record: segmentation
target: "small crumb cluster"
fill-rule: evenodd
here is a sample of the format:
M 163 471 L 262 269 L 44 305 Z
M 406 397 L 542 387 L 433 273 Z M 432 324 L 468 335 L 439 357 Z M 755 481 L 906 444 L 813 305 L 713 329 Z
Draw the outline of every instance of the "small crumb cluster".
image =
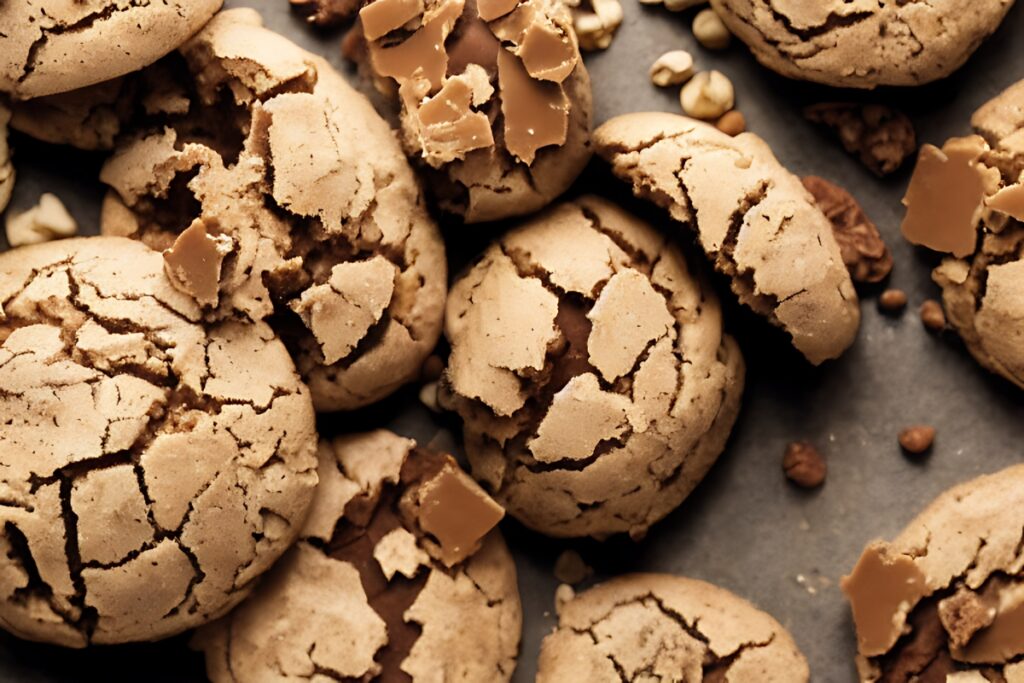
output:
M 6 235 L 9 246 L 15 247 L 44 242 L 73 236 L 77 233 L 78 225 L 57 196 L 50 193 L 44 193 L 36 206 L 22 212 L 9 214 L 6 220 Z

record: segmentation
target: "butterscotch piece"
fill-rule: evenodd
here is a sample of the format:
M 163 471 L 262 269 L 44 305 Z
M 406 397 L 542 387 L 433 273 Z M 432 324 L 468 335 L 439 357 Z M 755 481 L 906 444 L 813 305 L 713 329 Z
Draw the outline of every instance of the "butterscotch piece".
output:
M 204 323 L 197 302 L 172 287 L 164 275 L 163 257 L 139 242 L 110 236 L 29 245 L 0 255 L 0 498 L 0 626 L 20 637 L 74 647 L 164 638 L 219 617 L 238 603 L 298 535 L 317 484 L 313 405 L 284 348 L 265 324 Z
M 447 307 L 446 334 L 452 347 L 441 395 L 442 403 L 463 417 L 465 443 L 472 470 L 505 508 L 527 526 L 551 536 L 604 536 L 625 531 L 637 537 L 682 502 L 703 477 L 723 448 L 738 410 L 745 370 L 736 342 L 723 334 L 719 304 L 707 281 L 691 272 L 679 249 L 647 225 L 604 200 L 588 197 L 552 208 L 504 236 L 454 285 Z
M 439 231 L 427 214 L 414 177 L 390 128 L 328 63 L 263 28 L 252 10 L 230 10 L 221 13 L 171 61 L 156 66 L 178 69 L 186 89 L 172 97 L 160 89 L 139 97 L 163 105 L 155 133 L 144 118 L 102 169 L 101 178 L 111 187 L 102 210 L 103 234 L 131 236 L 165 252 L 170 280 L 204 306 L 204 315 L 213 319 L 241 314 L 253 320 L 268 319 L 289 348 L 319 410 L 345 410 L 375 402 L 416 377 L 440 334 L 447 268 Z
M 139 2 L 135 0 L 49 0 L 43 3 L 21 0 L 0 3 L 0 92 L 6 92 L 19 99 L 28 99 L 76 89 L 114 78 L 149 65 L 178 47 L 201 28 L 221 6 L 223 0 L 163 0 L 159 2 Z
M 406 153 L 422 168 L 439 206 L 471 223 L 528 214 L 548 204 L 572 183 L 590 157 L 591 96 L 590 81 L 580 55 L 569 11 L 559 0 L 392 0 L 372 0 L 360 10 L 360 24 L 347 52 L 399 107 Z
M 917 148 L 916 133 L 912 122 L 904 113 L 886 105 L 835 102 L 812 105 L 804 109 L 804 115 L 808 120 L 825 125 L 833 129 L 847 152 L 857 155 L 862 163 L 880 177 L 895 172 Z
M 790 335 L 794 346 L 813 364 L 840 356 L 854 341 L 860 322 L 858 299 L 829 221 L 797 178 L 779 164 L 764 141 L 749 132 L 731 137 L 709 125 L 685 117 L 659 113 L 639 113 L 616 117 L 595 131 L 595 151 L 609 162 L 615 175 L 633 184 L 634 193 L 668 210 L 671 217 L 697 233 L 699 243 L 718 270 L 731 278 L 732 288 L 742 302 Z
M 565 681 L 586 681 L 596 683 L 617 683 L 621 681 L 677 681 L 785 683 L 806 683 L 809 679 L 808 664 L 788 632 L 775 619 L 728 591 L 702 581 L 663 574 L 631 574 L 615 578 L 568 600 L 558 607 L 559 625 L 542 643 L 536 683 L 561 683 Z
M 850 602 L 858 637 L 858 667 L 861 681 L 1004 681 L 1014 683 L 1024 682 L 1024 665 L 1019 661 L 1024 652 L 1024 561 L 1019 540 L 1024 523 L 1024 466 L 1018 466 L 958 486 L 941 495 L 892 542 L 877 541 L 869 545 L 849 576 L 840 585 Z
M 927 2 L 880 2 L 873 0 L 711 0 L 712 5 L 733 33 L 747 45 L 761 64 L 787 77 L 841 87 L 868 88 L 884 85 L 910 86 L 923 84 L 945 77 L 959 68 L 988 36 L 995 31 L 1013 4 L 1013 0 L 974 0 L 966 12 L 962 0 L 931 0 Z
M 301 538 L 243 605 L 225 618 L 198 631 L 192 646 L 205 651 L 207 672 L 213 683 L 283 680 L 509 681 L 515 666 L 522 619 L 514 562 L 495 526 L 503 511 L 448 456 L 416 447 L 415 443 L 383 430 L 321 442 L 319 453 L 320 486 Z
M 8 127 L 11 117 L 11 112 L 4 104 L 0 102 L 0 212 L 4 211 L 12 195 L 16 174 L 11 159 L 11 153 L 8 143 Z

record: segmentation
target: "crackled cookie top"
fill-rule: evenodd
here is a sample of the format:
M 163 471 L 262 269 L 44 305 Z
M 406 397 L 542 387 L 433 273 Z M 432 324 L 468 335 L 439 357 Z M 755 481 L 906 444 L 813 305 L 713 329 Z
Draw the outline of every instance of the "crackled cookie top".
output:
M 743 362 L 735 343 L 723 334 L 718 302 L 705 280 L 692 274 L 679 250 L 650 227 L 604 200 L 589 197 L 557 206 L 504 236 L 487 250 L 478 263 L 453 286 L 446 317 L 446 333 L 452 347 L 441 399 L 464 418 L 466 446 L 474 475 L 486 484 L 508 511 L 533 529 L 555 536 L 602 536 L 625 531 L 637 536 L 679 504 L 705 474 L 722 449 L 736 415 L 743 382 Z
M 0 626 L 21 637 L 72 646 L 158 639 L 218 617 L 244 597 L 254 581 L 289 546 L 302 524 L 316 484 L 315 427 L 311 401 L 284 349 L 266 326 L 230 322 L 204 327 L 196 302 L 169 286 L 160 254 L 128 239 L 96 237 L 23 247 L 0 256 L 0 426 Z
M 11 112 L 4 104 L 0 102 L 0 212 L 3 212 L 10 200 L 15 180 L 15 172 L 11 160 L 11 155 L 8 143 L 8 124 L 11 118 Z
M 136 0 L 11 0 L 0 3 L 0 90 L 22 100 L 76 89 L 113 78 L 149 65 L 176 48 L 199 30 L 221 6 L 223 0 L 163 0 L 159 2 L 140 2 Z
M 779 164 L 764 141 L 749 132 L 733 138 L 706 124 L 680 116 L 657 113 L 638 113 L 617 117 L 595 131 L 595 151 L 609 162 L 615 175 L 633 184 L 634 193 L 668 210 L 672 218 L 695 231 L 700 244 L 717 269 L 731 278 L 733 290 L 741 301 L 790 335 L 794 347 L 814 364 L 840 356 L 854 341 L 860 322 L 859 302 L 828 220 L 798 178 Z
M 416 447 L 415 443 L 383 430 L 322 442 L 319 451 L 320 486 L 302 537 L 243 605 L 224 619 L 201 629 L 192 645 L 205 651 L 208 675 L 214 683 L 276 680 L 509 681 L 514 668 L 521 628 L 521 613 L 514 563 L 495 525 L 504 513 L 459 467 L 451 457 Z
M 744 600 L 716 586 L 696 580 L 663 574 L 630 574 L 610 580 L 577 596 L 559 607 L 559 624 L 555 631 L 543 639 L 537 677 L 537 683 L 559 683 L 563 681 L 606 683 L 653 681 L 677 681 L 713 683 L 756 681 L 760 683 L 806 683 L 809 679 L 808 665 L 787 631 L 777 621 Z
M 1024 556 L 1021 539 L 1024 522 L 1024 467 L 1018 466 L 955 487 L 938 498 L 892 542 L 874 542 L 867 547 L 851 574 L 840 583 L 850 603 L 858 637 L 858 667 L 862 681 L 1001 681 L 1017 683 L 1024 680 Z
M 871 88 L 881 85 L 919 85 L 945 77 L 960 67 L 989 35 L 994 32 L 1013 4 L 1013 0 L 973 0 L 967 8 L 961 0 L 932 0 L 925 2 L 883 0 L 712 0 L 712 5 L 734 34 L 744 41 L 763 65 L 785 76 L 842 87 Z
M 259 25 L 259 16 L 250 10 L 233 10 L 219 13 L 200 34 L 158 67 L 178 75 L 158 82 L 184 85 L 152 89 L 139 98 L 161 123 L 145 120 L 105 165 L 100 176 L 111 188 L 102 214 L 103 233 L 135 237 L 165 252 L 168 277 L 213 319 L 240 314 L 254 320 L 268 318 L 288 346 L 319 410 L 351 409 L 376 401 L 414 377 L 439 336 L 446 283 L 446 266 L 440 234 L 426 212 L 413 175 L 390 129 L 365 98 L 354 92 L 328 64 Z
M 475 222 L 526 214 L 543 207 L 568 187 L 589 159 L 591 100 L 589 77 L 581 60 L 569 10 L 556 0 L 370 0 L 360 9 L 357 39 L 350 39 L 349 51 L 385 90 L 397 90 L 406 151 L 424 167 L 442 207 Z

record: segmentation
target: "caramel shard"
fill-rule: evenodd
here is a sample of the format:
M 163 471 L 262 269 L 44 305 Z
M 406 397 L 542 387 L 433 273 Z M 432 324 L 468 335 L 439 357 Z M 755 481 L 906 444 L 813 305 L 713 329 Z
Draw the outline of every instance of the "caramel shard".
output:
M 926 578 L 911 558 L 905 555 L 892 553 L 884 543 L 875 543 L 867 547 L 851 574 L 841 579 L 840 586 L 850 603 L 858 637 L 859 651 L 862 656 L 871 657 L 884 654 L 895 644 L 904 631 L 908 615 L 919 600 L 927 594 Z
M 478 0 L 477 5 L 478 14 L 481 19 L 485 21 L 492 21 L 508 14 L 514 10 L 519 3 L 519 0 Z
M 195 219 L 191 226 L 179 235 L 172 247 L 164 252 L 165 270 L 174 287 L 193 297 L 200 305 L 213 307 L 217 305 L 219 298 L 219 286 L 222 264 L 225 256 L 233 250 L 232 240 L 226 236 L 212 236 L 208 234 L 205 223 L 200 219 Z
M 1007 662 L 1024 654 L 1024 584 L 1011 584 L 999 592 L 997 612 L 990 626 L 981 631 L 964 648 L 954 648 L 951 651 L 955 660 L 973 663 L 988 663 L 995 664 Z
M 421 78 L 408 81 L 401 86 L 400 93 L 406 102 L 406 108 L 411 113 L 406 122 L 408 135 L 414 136 L 426 162 L 436 168 L 457 159 L 463 159 L 468 152 L 478 149 L 491 147 L 494 141 L 490 122 L 486 114 L 472 109 L 486 103 L 494 93 L 485 69 L 476 65 L 469 65 L 463 74 L 449 78 L 438 93 L 420 103 L 428 88 L 427 82 Z
M 963 257 L 973 253 L 976 245 L 977 230 L 985 198 L 989 194 L 993 182 L 998 182 L 998 171 L 986 168 L 978 159 L 990 148 L 982 137 L 976 135 L 951 139 L 940 149 L 932 145 L 923 145 L 903 203 L 908 209 L 901 227 L 903 234 L 908 241 L 938 251 Z
M 576 66 L 577 52 L 572 40 L 555 26 L 543 23 L 533 23 L 525 29 L 518 51 L 518 55 L 530 76 L 536 79 L 560 83 L 570 75 Z
M 961 647 L 969 643 L 977 632 L 991 625 L 997 614 L 997 602 L 987 595 L 982 595 L 962 587 L 957 593 L 939 602 L 938 613 L 940 620 L 949 637 L 950 644 L 954 647 Z
M 481 487 L 453 463 L 448 463 L 437 476 L 423 484 L 419 490 L 419 523 L 421 528 L 436 539 L 440 545 L 442 562 L 450 567 L 468 558 L 478 549 L 482 540 L 498 523 L 504 515 L 504 509 L 488 496 Z
M 499 87 L 502 93 L 502 111 L 504 115 L 505 146 L 511 154 L 527 165 L 533 164 L 538 149 L 551 145 L 559 146 L 565 143 L 568 129 L 569 102 L 561 87 L 553 83 L 539 82 L 531 77 L 520 59 L 505 49 L 498 52 Z
M 367 40 L 376 40 L 390 32 L 400 28 L 423 13 L 424 9 L 423 0 L 375 0 L 360 10 L 359 15 L 364 35 Z
M 375 41 L 369 42 L 369 54 L 374 71 L 382 77 L 390 77 L 401 83 L 418 75 L 430 83 L 430 90 L 434 91 L 441 87 L 447 70 L 448 58 L 444 43 L 463 11 L 465 0 L 448 0 L 439 10 L 424 21 L 423 25 L 411 36 L 399 44 L 385 48 Z
M 386 579 L 390 581 L 396 573 L 400 573 L 407 578 L 414 578 L 420 566 L 429 565 L 430 559 L 426 552 L 417 545 L 415 536 L 405 528 L 399 527 L 389 532 L 378 541 L 373 551 L 373 555 Z
M 1016 220 L 1024 222 L 1024 183 L 1018 183 L 1003 188 L 994 195 L 988 198 L 986 204 L 989 208 L 1012 217 Z

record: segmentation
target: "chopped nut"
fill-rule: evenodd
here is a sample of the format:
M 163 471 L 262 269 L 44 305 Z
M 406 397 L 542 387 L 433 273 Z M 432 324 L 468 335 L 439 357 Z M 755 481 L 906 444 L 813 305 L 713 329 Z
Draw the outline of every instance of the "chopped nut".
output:
M 8 243 L 13 247 L 39 243 L 71 236 L 77 233 L 78 225 L 58 197 L 50 193 L 44 193 L 41 197 L 38 205 L 19 214 L 8 216 L 6 224 L 6 232 Z
M 585 4 L 572 6 L 573 22 L 580 49 L 587 51 L 603 50 L 609 47 L 616 31 L 622 23 L 623 13 L 619 0 L 587 0 Z
M 855 103 L 822 103 L 806 108 L 804 112 L 805 117 L 812 122 L 827 125 L 837 133 L 842 144 L 849 153 L 858 155 L 862 163 L 880 177 L 896 171 L 917 148 L 916 136 L 913 124 L 907 116 L 898 110 L 882 105 L 863 105 Z
M 739 110 L 731 110 L 718 119 L 715 125 L 721 131 L 731 136 L 736 136 L 746 131 L 746 125 L 745 116 Z
M 927 300 L 922 305 L 920 309 L 920 314 L 922 322 L 929 331 L 935 332 L 939 332 L 945 329 L 946 325 L 946 320 L 944 312 L 940 303 L 934 300 Z
M 684 50 L 673 50 L 663 54 L 653 63 L 650 69 L 650 76 L 653 83 L 658 86 L 663 87 L 682 84 L 691 78 L 694 72 L 694 62 L 691 54 Z
M 593 575 L 594 571 L 582 558 L 579 553 L 574 550 L 565 550 L 560 554 L 556 560 L 554 571 L 554 577 L 564 584 L 575 585 L 580 583 Z
M 669 11 L 676 12 L 681 12 L 693 7 L 695 7 L 707 4 L 708 0 L 664 0 L 664 5 Z
M 731 33 L 717 13 L 711 7 L 700 11 L 695 17 L 692 26 L 693 33 L 698 42 L 705 48 L 715 50 L 725 49 L 731 41 Z
M 689 116 L 700 119 L 709 120 L 717 119 L 733 108 L 735 97 L 733 85 L 725 75 L 718 70 L 697 73 L 682 89 L 680 99 L 683 110 Z
M 908 453 L 917 455 L 925 452 L 930 449 L 934 441 L 936 433 L 935 428 L 925 425 L 916 425 L 903 429 L 899 434 L 898 439 L 900 446 Z
M 797 485 L 804 488 L 814 488 L 819 486 L 824 482 L 827 472 L 826 462 L 817 449 L 810 442 L 793 442 L 788 445 L 783 460 L 783 469 L 788 479 Z
M 887 289 L 880 295 L 878 303 L 881 310 L 887 313 L 899 313 L 905 308 L 908 302 L 908 297 L 904 291 L 897 289 Z

